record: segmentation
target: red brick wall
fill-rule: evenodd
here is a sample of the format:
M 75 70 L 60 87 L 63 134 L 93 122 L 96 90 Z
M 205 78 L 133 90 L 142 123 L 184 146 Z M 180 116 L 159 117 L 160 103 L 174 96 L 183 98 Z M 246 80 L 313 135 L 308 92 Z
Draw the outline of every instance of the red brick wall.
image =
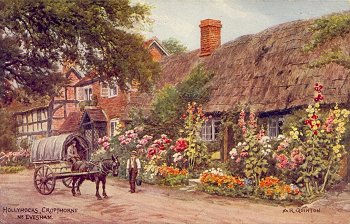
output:
M 205 19 L 207 20 L 202 20 L 199 26 L 201 30 L 201 51 L 200 56 L 206 56 L 211 54 L 215 49 L 221 45 L 221 29 L 222 25 L 220 20 Z
M 120 118 L 121 116 L 125 116 L 126 107 L 128 104 L 128 98 L 127 93 L 123 92 L 119 89 L 118 90 L 118 95 L 113 97 L 101 97 L 101 86 L 99 82 L 95 82 L 92 86 L 92 87 L 93 94 L 96 94 L 98 102 L 98 106 L 102 108 L 102 109 L 105 113 L 107 117 L 107 126 L 108 134 L 110 134 L 110 120 L 116 118 Z
M 159 62 L 162 58 L 164 55 L 161 53 L 159 48 L 153 45 L 148 49 L 151 55 L 153 60 Z

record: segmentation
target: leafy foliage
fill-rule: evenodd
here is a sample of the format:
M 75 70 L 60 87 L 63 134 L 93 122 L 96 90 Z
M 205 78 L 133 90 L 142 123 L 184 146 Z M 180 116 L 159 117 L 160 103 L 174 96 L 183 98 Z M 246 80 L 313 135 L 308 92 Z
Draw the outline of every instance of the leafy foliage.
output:
M 18 173 L 19 172 L 25 169 L 25 167 L 23 166 L 1 166 L 0 169 L 0 174 Z
M 183 120 L 179 119 L 185 113 L 188 102 L 196 102 L 199 104 L 203 104 L 209 100 L 211 88 L 208 84 L 213 76 L 213 74 L 206 71 L 200 64 L 198 67 L 194 68 L 185 80 L 175 86 L 166 86 L 158 92 L 152 104 L 152 110 L 150 116 L 146 119 L 143 120 L 147 132 L 157 134 L 157 135 L 166 134 L 171 138 L 176 138 L 180 129 L 184 124 Z
M 313 34 L 311 41 L 303 48 L 307 52 L 314 50 L 328 41 L 337 37 L 342 37 L 350 32 L 350 13 L 341 13 L 343 14 L 338 14 L 330 16 L 315 20 L 313 25 L 310 30 Z M 310 64 L 311 67 L 319 67 L 333 62 L 343 66 L 350 69 L 350 56 L 338 49 L 333 49 L 330 51 L 322 54 L 320 58 Z
M 24 91 L 24 97 L 28 94 L 36 96 L 45 94 L 52 95 L 56 93 L 60 86 L 64 84 L 61 75 L 57 73 L 58 67 L 65 62 L 76 63 L 85 72 L 95 71 L 103 80 L 110 80 L 115 77 L 122 89 L 127 89 L 127 84 L 135 80 L 141 83 L 140 89 L 145 90 L 149 89 L 159 69 L 156 63 L 152 61 L 149 53 L 143 47 L 143 38 L 137 34 L 138 29 L 149 23 L 149 7 L 141 4 L 131 4 L 129 0 L 94 1 L 94 0 L 77 1 L 63 0 L 59 1 L 53 0 L 0 0 L 0 93 L 2 100 L 6 102 L 10 101 L 16 96 L 11 88 L 11 82 L 15 81 Z
M 310 30 L 314 33 L 311 41 L 305 48 L 306 51 L 312 50 L 321 45 L 325 43 L 329 40 L 336 37 L 340 36 L 344 36 L 346 34 L 350 32 L 350 15 L 349 13 L 346 13 L 342 14 L 338 14 L 321 18 L 316 20 Z
M 179 54 L 187 51 L 187 47 L 183 45 L 180 41 L 174 38 L 169 38 L 169 39 L 162 41 L 162 44 L 167 50 L 170 54 Z
M 3 109 L 0 109 L 0 124 L 1 122 L 0 129 L 0 152 L 3 151 L 3 152 L 16 151 L 17 148 L 16 143 L 16 128 L 15 126 L 16 122 L 12 116 L 7 112 Z
M 331 51 L 327 52 L 324 54 L 318 59 L 312 62 L 310 65 L 311 68 L 317 67 L 321 67 L 328 64 L 333 62 L 334 63 L 341 65 L 346 68 L 349 69 L 350 69 L 350 56 L 347 55 L 339 50 L 334 50 L 336 51 Z

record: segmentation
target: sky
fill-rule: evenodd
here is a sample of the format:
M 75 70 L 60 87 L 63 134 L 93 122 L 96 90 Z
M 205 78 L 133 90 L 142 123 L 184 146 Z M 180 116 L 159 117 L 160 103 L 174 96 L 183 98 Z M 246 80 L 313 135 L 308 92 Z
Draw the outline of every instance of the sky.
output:
M 199 26 L 200 20 L 209 18 L 221 20 L 223 26 L 221 32 L 222 38 L 221 40 L 222 44 L 235 39 L 243 35 L 257 33 L 265 29 L 278 24 L 301 19 L 315 18 L 332 13 L 350 10 L 350 0 L 134 0 L 137 2 L 145 3 L 151 6 L 151 19 L 154 21 L 151 30 L 143 32 L 148 39 L 154 36 L 161 40 L 165 40 L 169 38 L 174 38 L 178 40 L 190 50 L 198 49 L 200 46 L 200 31 Z

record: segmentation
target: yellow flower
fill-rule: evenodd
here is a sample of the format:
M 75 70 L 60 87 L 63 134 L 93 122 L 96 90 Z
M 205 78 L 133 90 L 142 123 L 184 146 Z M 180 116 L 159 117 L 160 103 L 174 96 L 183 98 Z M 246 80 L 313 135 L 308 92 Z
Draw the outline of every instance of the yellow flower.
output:
M 339 152 L 337 155 L 338 158 L 341 158 L 342 156 Z
M 333 151 L 336 153 L 339 153 L 339 151 L 341 147 L 341 145 L 337 145 L 333 147 Z

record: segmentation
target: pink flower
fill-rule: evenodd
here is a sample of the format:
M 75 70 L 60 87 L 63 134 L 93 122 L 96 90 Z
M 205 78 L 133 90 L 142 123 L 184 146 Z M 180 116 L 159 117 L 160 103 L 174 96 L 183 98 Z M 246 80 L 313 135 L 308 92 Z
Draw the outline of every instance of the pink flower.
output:
M 242 162 L 241 161 L 241 159 L 242 158 L 238 157 L 235 162 L 238 163 Z
M 125 138 L 125 135 L 120 135 L 118 138 L 119 141 L 121 141 L 125 140 L 126 136 Z
M 280 154 L 282 155 L 275 155 L 276 160 L 278 161 L 277 166 L 278 168 L 283 169 L 288 167 L 289 165 L 288 159 L 286 155 L 284 154 Z

